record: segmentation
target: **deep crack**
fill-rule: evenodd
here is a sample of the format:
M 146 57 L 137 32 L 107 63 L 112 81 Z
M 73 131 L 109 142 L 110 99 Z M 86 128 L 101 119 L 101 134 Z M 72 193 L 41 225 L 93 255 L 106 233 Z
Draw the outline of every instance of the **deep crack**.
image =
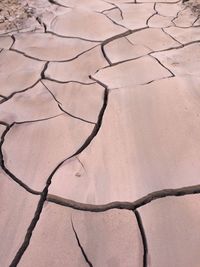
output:
M 90 267 L 93 267 L 92 263 L 91 263 L 86 254 L 82 245 L 81 244 L 80 240 L 74 226 L 72 218 L 71 219 L 71 223 L 74 234 L 78 245 L 80 249 L 85 260 Z
M 137 221 L 141 236 L 143 245 L 143 267 L 147 267 L 147 263 L 148 249 L 147 241 L 144 227 L 142 221 L 140 214 L 137 209 L 136 211 L 135 209 L 134 213 Z

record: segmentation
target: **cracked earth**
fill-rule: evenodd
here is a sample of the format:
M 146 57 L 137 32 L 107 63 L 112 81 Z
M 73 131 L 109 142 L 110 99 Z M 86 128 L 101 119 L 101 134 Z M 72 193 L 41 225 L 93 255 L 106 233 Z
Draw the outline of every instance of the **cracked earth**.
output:
M 29 15 L 18 15 L 17 20 L 7 18 L 0 22 L 0 147 L 0 235 L 1 239 L 0 252 L 0 267 L 23 267 L 80 267 L 84 266 L 103 267 L 200 267 L 200 230 L 200 92 L 200 13 L 191 9 L 191 5 L 174 0 L 138 0 L 134 1 L 112 0 L 108 1 L 98 0 L 34 0 L 25 5 Z

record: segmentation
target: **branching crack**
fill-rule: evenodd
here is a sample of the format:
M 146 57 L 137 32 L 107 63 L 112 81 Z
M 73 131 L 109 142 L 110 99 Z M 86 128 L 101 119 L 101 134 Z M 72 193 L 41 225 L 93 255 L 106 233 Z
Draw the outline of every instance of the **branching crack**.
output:
M 62 108 L 62 103 L 61 103 L 57 100 L 55 96 L 51 91 L 43 82 L 42 80 L 41 82 L 43 85 L 51 95 L 56 102 L 58 106 L 59 109 L 66 114 L 71 117 L 75 119 L 77 119 L 84 122 L 91 124 L 95 124 L 95 122 L 90 121 L 74 115 L 68 112 Z
M 36 210 L 35 215 L 29 227 L 28 228 L 24 241 L 15 256 L 10 266 L 8 267 L 16 267 L 28 246 L 30 242 L 31 237 L 36 225 L 39 220 L 44 204 L 44 203 L 47 198 L 48 193 L 48 189 L 52 181 L 52 179 L 54 175 L 57 171 L 63 164 L 66 161 L 71 158 L 75 157 L 80 154 L 83 150 L 87 148 L 98 133 L 101 127 L 103 119 L 104 114 L 107 106 L 108 98 L 108 90 L 107 86 L 102 83 L 94 78 L 90 77 L 90 79 L 96 82 L 100 85 L 104 87 L 104 101 L 101 109 L 99 113 L 98 120 L 93 129 L 91 133 L 79 149 L 71 156 L 67 158 L 62 160 L 54 169 L 49 176 L 46 182 L 46 185 L 44 189 L 41 194 L 41 197 Z
M 122 209 L 135 211 L 137 209 L 155 200 L 167 197 L 177 197 L 194 194 L 200 194 L 200 185 L 193 185 L 195 186 L 191 186 L 173 189 L 166 189 L 155 191 L 144 196 L 140 198 L 133 202 L 122 202 L 118 201 L 112 202 L 105 204 L 100 205 L 88 204 L 78 202 L 60 197 L 55 195 L 49 194 L 47 197 L 47 201 L 63 206 L 72 208 L 78 210 L 94 212 L 101 212 L 106 211 L 112 209 Z
M 90 267 L 93 267 L 92 263 L 91 263 L 86 254 L 84 250 L 83 246 L 82 246 L 77 233 L 74 226 L 72 218 L 71 219 L 71 223 L 74 234 L 79 247 L 85 260 Z

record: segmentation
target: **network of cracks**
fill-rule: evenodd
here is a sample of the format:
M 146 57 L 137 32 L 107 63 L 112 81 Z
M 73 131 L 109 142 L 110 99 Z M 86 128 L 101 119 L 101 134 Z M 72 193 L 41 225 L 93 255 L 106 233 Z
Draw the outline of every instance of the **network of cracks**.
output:
M 5 32 L 1 31 L 0 40 L 0 119 L 1 207 L 0 232 L 3 242 L 0 253 L 0 266 L 102 266 L 151 266 L 155 267 L 176 266 L 197 266 L 200 261 L 198 248 L 200 244 L 199 231 L 200 214 L 199 193 L 200 153 L 199 126 L 200 114 L 199 97 L 200 77 L 200 16 L 182 3 L 171 0 L 154 2 L 146 1 L 61 0 L 57 1 L 49 0 L 49 3 L 39 1 L 42 12 L 31 21 L 31 25 Z M 31 8 L 38 7 L 38 2 L 33 0 Z

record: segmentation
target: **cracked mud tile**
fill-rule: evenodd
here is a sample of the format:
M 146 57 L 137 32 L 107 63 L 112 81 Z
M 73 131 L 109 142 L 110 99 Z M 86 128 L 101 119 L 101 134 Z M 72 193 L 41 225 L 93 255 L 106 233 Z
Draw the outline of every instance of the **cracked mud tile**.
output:
M 112 63 L 120 62 L 120 61 L 137 58 L 147 54 L 151 52 L 151 50 L 147 47 L 143 45 L 133 44 L 130 41 L 123 37 L 123 38 L 118 39 L 113 41 L 109 43 L 104 46 L 104 50 L 106 54 Z
M 118 34 L 124 32 L 124 28 L 116 25 L 107 18 L 102 14 L 95 12 L 90 11 L 86 9 L 73 9 L 69 10 L 67 14 L 58 16 L 56 18 L 53 22 L 50 30 L 60 35 L 65 36 L 78 37 L 90 40 L 97 41 L 102 41 L 113 36 Z
M 46 80 L 42 81 L 53 94 L 59 103 L 61 108 L 67 112 L 75 116 L 95 123 L 97 122 L 99 113 L 103 103 L 104 93 L 104 88 L 97 84 L 84 85 L 77 83 L 71 83 L 61 84 Z
M 144 45 L 152 51 L 162 50 L 170 48 L 174 48 L 180 46 L 180 44 L 174 40 L 168 35 L 164 33 L 161 29 L 157 29 L 149 28 L 150 29 L 145 29 L 142 31 L 136 32 L 132 34 L 127 36 L 127 39 L 132 43 L 135 45 L 137 45 L 144 46 Z
M 12 38 L 9 36 L 0 36 L 0 48 L 3 49 L 9 49 L 13 42 Z
M 25 33 L 23 34 L 15 35 L 16 40 L 13 48 L 24 53 L 29 56 L 33 57 L 37 59 L 49 61 L 55 61 L 70 60 L 87 50 L 90 49 L 96 45 L 95 43 L 73 38 L 62 38 L 51 34 L 45 33 Z
M 88 0 L 58 0 L 58 3 L 65 5 L 72 8 L 82 9 L 86 9 L 94 11 L 100 12 L 107 9 L 112 8 L 112 6 L 109 2 L 98 0 L 92 0 L 94 1 Z
M 71 223 L 71 216 L 72 210 L 52 204 L 46 204 L 43 209 L 40 219 L 34 231 L 32 236 L 31 241 L 21 260 L 18 265 L 18 267 L 25 267 L 33 265 L 40 267 L 48 266 L 55 267 L 64 267 L 68 266 L 75 267 L 88 267 L 88 263 L 86 262 L 79 246 L 75 237 Z
M 169 71 L 162 66 L 154 59 L 149 56 L 144 56 L 144 57 L 137 59 L 129 61 L 116 65 L 102 69 L 94 75 L 95 79 L 99 80 L 105 84 L 110 88 L 116 88 L 136 85 L 139 84 L 143 84 L 151 81 L 168 77 L 171 75 Z
M 193 27 L 187 28 L 182 28 L 172 27 L 168 27 L 170 28 L 166 28 L 165 31 L 177 40 L 183 44 L 187 44 L 187 43 L 200 40 L 200 29 L 198 28 Z
M 174 4 L 160 3 L 156 3 L 156 11 L 157 11 L 159 15 L 172 17 L 176 17 L 177 13 L 182 9 L 183 9 L 183 7 L 181 3 Z
M 40 75 L 44 66 L 44 63 L 24 57 L 24 56 L 12 51 L 7 51 L 5 50 L 0 53 L 0 79 L 1 89 L 0 93 L 4 95 L 4 96 L 8 96 L 12 93 L 16 91 L 20 91 L 32 85 L 37 82 L 37 81 L 40 77 Z
M 88 204 L 104 204 L 115 201 L 134 201 L 144 196 L 149 193 L 167 188 L 179 188 L 199 184 L 199 179 L 200 167 L 199 163 L 200 157 L 200 108 L 198 99 L 200 84 L 200 78 L 192 79 L 189 77 L 173 77 L 175 78 L 165 79 L 147 85 L 139 86 L 133 86 L 116 90 L 112 90 L 109 95 L 109 103 L 106 110 L 102 126 L 97 136 L 93 141 L 78 157 L 84 167 L 85 173 L 83 168 L 80 177 L 75 177 L 81 167 L 77 162 L 75 168 L 73 163 L 67 163 L 54 178 L 52 190 L 50 185 L 50 192 L 64 198 Z M 66 187 L 62 187 L 58 185 L 59 179 L 69 181 Z M 77 194 L 78 180 L 80 181 L 80 186 Z
M 72 81 L 76 81 L 86 83 L 90 83 L 94 82 L 89 78 L 90 73 L 95 73 L 98 69 L 102 68 L 108 65 L 108 64 L 103 55 L 100 46 L 99 46 L 95 48 L 82 55 L 76 59 L 70 62 L 53 62 L 49 64 L 48 68 L 45 73 L 45 76 L 49 78 L 57 80 L 63 82 Z
M 157 14 L 155 15 L 149 19 L 148 24 L 149 27 L 158 28 L 163 28 L 168 27 L 173 25 L 172 21 L 173 17 L 169 17 L 161 16 Z
M 112 16 L 112 12 L 110 15 L 108 14 L 109 17 L 118 23 L 122 25 L 127 28 L 132 30 L 144 27 L 146 26 L 146 22 L 149 17 L 155 13 L 155 11 L 153 7 L 153 3 L 149 3 L 145 4 L 142 3 L 138 5 L 136 4 L 129 5 L 131 4 L 120 4 L 118 5 L 120 8 L 122 10 L 124 19 L 121 18 L 121 16 L 116 16 L 114 12 L 114 16 Z
M 151 54 L 155 57 L 163 64 L 168 68 L 176 75 L 197 75 L 197 77 L 200 73 L 200 43 L 195 43 L 197 44 L 192 44 L 179 49 L 162 52 L 155 53 Z
M 193 23 L 194 23 L 198 16 L 197 14 L 194 14 L 190 8 L 187 8 L 183 10 L 179 13 L 177 18 L 173 21 L 176 26 L 179 27 L 191 27 Z
M 178 267 L 199 266 L 200 258 L 199 250 L 200 244 L 199 232 L 200 216 L 200 195 L 191 195 L 177 198 L 173 197 L 169 197 L 155 201 L 139 209 L 143 222 L 148 244 L 148 266 L 158 267 L 162 266 L 163 267 L 174 266 Z
M 114 209 L 106 212 L 96 213 L 80 211 L 72 211 L 72 220 L 81 244 L 86 254 L 90 260 L 93 266 L 98 267 L 122 266 L 127 267 L 135 266 L 139 267 L 143 266 L 142 262 L 143 248 L 142 241 L 140 233 L 136 219 L 133 213 L 129 211 Z
M 51 117 L 56 116 L 63 112 L 58 108 L 57 104 L 50 93 L 46 89 L 40 82 L 32 88 L 27 91 L 23 93 L 19 93 L 14 95 L 10 100 L 6 101 L 0 105 L 0 120 L 4 121 L 10 124 L 14 122 L 19 122 L 39 120 Z
M 1 190 L 0 199 L 0 237 L 2 241 L 1 243 L 0 256 L 0 266 L 9 266 L 16 253 L 20 247 L 23 241 L 28 227 L 34 215 L 39 199 L 39 197 L 26 192 L 25 190 L 15 183 L 7 176 L 0 170 L 0 186 Z
M 40 191 L 44 186 L 48 177 L 55 167 L 64 159 L 70 156 L 81 147 L 81 146 L 90 134 L 94 126 L 92 125 L 62 114 L 61 116 L 47 120 L 30 123 L 14 125 L 6 135 L 3 147 L 3 151 L 5 166 L 21 180 L 30 187 Z M 20 158 L 19 155 L 19 150 L 20 152 Z

